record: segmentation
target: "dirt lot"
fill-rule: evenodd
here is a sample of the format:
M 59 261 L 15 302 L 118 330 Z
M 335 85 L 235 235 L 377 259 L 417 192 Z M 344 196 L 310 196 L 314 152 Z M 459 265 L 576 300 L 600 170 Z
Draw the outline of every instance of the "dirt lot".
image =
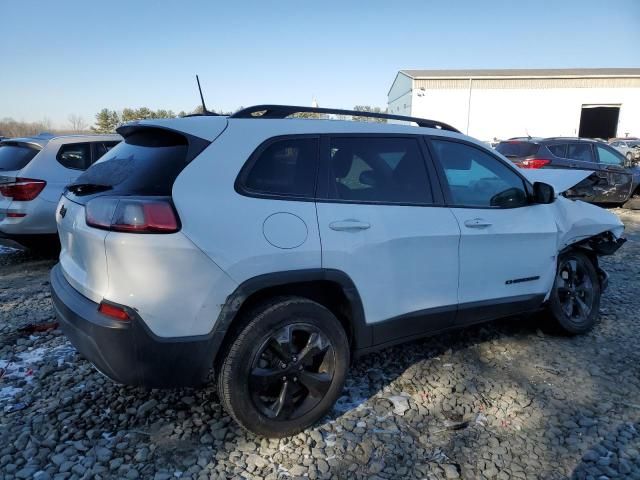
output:
M 522 478 L 640 478 L 640 322 L 640 212 L 616 210 L 627 226 L 629 241 L 617 255 L 602 262 L 612 278 L 602 304 L 601 321 L 590 335 L 573 338 L 557 336 L 541 325 L 541 318 L 513 318 L 386 350 L 363 358 L 353 367 L 343 396 L 332 413 L 318 427 L 284 441 L 259 439 L 241 432 L 221 409 L 212 388 L 197 390 L 154 391 L 118 386 L 101 376 L 72 349 L 60 331 L 20 332 L 21 327 L 54 320 L 48 289 L 48 270 L 56 261 L 13 251 L 0 253 L 0 367 L 5 372 L 0 381 L 0 478 L 272 478 Z

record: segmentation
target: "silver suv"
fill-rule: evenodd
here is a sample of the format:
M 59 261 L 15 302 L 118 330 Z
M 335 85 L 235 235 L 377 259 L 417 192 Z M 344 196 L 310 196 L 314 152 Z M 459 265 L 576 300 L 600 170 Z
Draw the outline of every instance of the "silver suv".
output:
M 54 136 L 47 133 L 32 137 L 8 139 L 0 141 L 0 237 L 9 238 L 27 247 L 35 248 L 54 245 L 58 242 L 55 217 L 55 208 L 65 186 L 74 181 L 84 171 L 110 149 L 121 141 L 120 135 L 74 135 Z

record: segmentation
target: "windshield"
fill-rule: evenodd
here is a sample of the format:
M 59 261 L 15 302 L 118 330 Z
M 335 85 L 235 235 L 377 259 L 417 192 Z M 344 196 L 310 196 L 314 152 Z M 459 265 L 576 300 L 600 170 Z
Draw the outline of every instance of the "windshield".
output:
M 22 170 L 38 153 L 41 150 L 35 146 L 23 143 L 14 142 L 10 143 L 5 142 L 0 145 L 0 171 Z
M 504 142 L 500 142 L 495 148 L 498 152 L 507 157 L 527 157 L 535 154 L 539 150 L 539 145 L 535 143 L 524 141 L 506 141 Z

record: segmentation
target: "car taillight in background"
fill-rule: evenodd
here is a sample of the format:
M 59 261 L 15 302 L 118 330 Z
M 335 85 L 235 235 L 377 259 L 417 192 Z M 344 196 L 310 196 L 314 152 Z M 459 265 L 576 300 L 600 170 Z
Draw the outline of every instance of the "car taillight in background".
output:
M 30 201 L 36 198 L 45 187 L 46 185 L 46 181 L 26 178 L 16 178 L 14 182 L 0 184 L 0 195 L 11 198 L 15 201 Z
M 526 159 L 519 163 L 518 165 L 520 168 L 535 169 L 543 168 L 551 163 L 551 160 L 545 159 Z
M 87 225 L 112 231 L 138 233 L 173 233 L 179 230 L 179 224 L 177 215 L 169 199 L 147 198 L 135 198 L 99 197 L 89 201 L 86 205 L 85 216 Z

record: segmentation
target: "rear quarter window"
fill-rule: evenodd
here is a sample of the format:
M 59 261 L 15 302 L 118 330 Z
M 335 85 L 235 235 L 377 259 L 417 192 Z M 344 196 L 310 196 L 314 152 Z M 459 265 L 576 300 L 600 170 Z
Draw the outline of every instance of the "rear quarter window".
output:
M 318 161 L 318 138 L 297 137 L 273 140 L 268 143 L 266 147 L 259 148 L 250 159 L 240 174 L 237 186 L 242 193 L 292 197 L 313 198 L 315 193 L 316 176 Z
M 553 145 L 547 145 L 547 149 L 555 156 L 561 158 L 566 158 L 566 154 L 567 146 L 566 144 L 555 144 Z
M 91 163 L 91 143 L 76 143 L 72 144 L 62 145 L 59 150 L 56 156 L 57 161 L 62 165 L 67 168 L 78 170 L 86 170 Z
M 506 157 L 511 158 L 527 157 L 536 154 L 539 148 L 539 145 L 535 143 L 524 141 L 506 141 L 498 144 L 495 149 L 500 153 Z
M 20 170 L 28 165 L 28 164 L 40 151 L 40 149 L 32 145 L 18 142 L 5 142 L 0 145 L 0 171 L 5 171 Z

